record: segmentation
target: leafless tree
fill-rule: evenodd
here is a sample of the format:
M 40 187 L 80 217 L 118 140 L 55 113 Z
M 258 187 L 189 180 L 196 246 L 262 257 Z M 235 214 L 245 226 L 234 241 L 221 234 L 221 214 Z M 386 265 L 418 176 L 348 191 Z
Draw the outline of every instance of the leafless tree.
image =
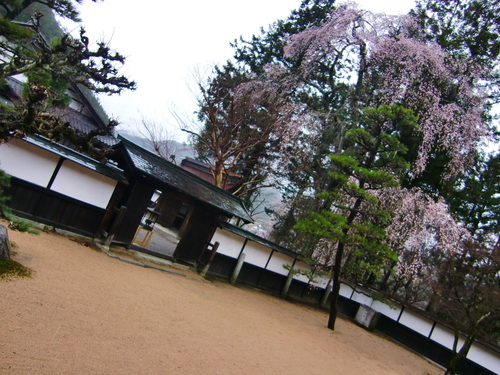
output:
M 178 139 L 178 133 L 175 127 L 166 120 L 161 120 L 152 115 L 146 115 L 140 112 L 140 122 L 139 133 L 147 140 L 149 144 L 158 155 L 166 160 L 170 161 L 177 165 L 176 155 L 179 151 L 175 141 Z

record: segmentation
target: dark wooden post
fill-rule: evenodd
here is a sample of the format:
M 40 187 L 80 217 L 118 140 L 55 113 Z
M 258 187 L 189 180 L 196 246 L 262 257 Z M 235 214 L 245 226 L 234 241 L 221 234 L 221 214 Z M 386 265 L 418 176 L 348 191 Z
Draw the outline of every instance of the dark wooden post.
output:
M 117 214 L 112 225 L 110 230 L 107 234 L 104 244 L 105 246 L 109 246 L 113 240 L 116 233 L 120 225 L 127 210 L 127 207 L 121 205 L 120 209 L 115 209 L 117 212 Z

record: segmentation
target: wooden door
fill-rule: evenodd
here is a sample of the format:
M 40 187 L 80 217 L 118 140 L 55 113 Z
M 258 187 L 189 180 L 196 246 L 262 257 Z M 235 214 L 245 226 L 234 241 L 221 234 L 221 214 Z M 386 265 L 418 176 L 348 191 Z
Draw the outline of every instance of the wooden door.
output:
M 150 202 L 152 195 L 156 190 L 153 186 L 147 185 L 138 180 L 136 180 L 129 191 L 125 206 L 127 210 L 113 240 L 120 243 L 130 244 L 132 241 L 143 216 L 145 213 Z
M 207 247 L 217 227 L 218 215 L 207 211 L 199 207 L 194 207 L 191 212 L 191 213 L 184 224 L 182 232 L 182 236 L 174 254 L 174 258 L 179 261 L 190 264 L 195 265 L 200 257 Z

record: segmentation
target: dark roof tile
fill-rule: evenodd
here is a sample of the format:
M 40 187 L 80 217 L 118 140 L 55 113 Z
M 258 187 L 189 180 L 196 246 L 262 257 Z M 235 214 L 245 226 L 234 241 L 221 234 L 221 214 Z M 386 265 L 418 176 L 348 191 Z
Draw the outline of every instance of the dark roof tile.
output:
M 103 164 L 83 154 L 57 143 L 51 141 L 39 135 L 31 135 L 24 138 L 25 141 L 65 158 L 94 171 L 118 181 L 125 183 L 128 183 L 121 169 L 109 164 Z
M 172 163 L 129 141 L 122 136 L 118 136 L 135 168 L 168 185 L 175 188 L 191 197 L 208 204 L 222 211 L 230 216 L 235 216 L 247 222 L 254 222 L 240 199 L 215 186 Z

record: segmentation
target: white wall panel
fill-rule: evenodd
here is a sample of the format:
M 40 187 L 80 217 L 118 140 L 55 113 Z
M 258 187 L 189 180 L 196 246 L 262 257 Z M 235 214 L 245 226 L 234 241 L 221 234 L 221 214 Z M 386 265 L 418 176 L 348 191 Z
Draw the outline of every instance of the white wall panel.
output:
M 494 351 L 481 345 L 474 343 L 471 347 L 469 352 L 467 358 L 473 361 L 490 370 L 495 373 L 500 373 L 500 353 Z
M 428 337 L 434 322 L 408 309 L 405 309 L 399 321 L 400 323 L 425 336 Z
M 351 297 L 353 290 L 349 285 L 341 283 L 340 285 L 340 289 L 339 294 L 344 297 L 349 298 Z
M 401 311 L 401 306 L 398 305 L 393 308 L 390 306 L 380 301 L 374 300 L 371 306 L 371 308 L 392 319 L 396 321 L 399 316 Z
M 362 292 L 355 291 L 351 299 L 359 303 L 370 307 L 372 305 L 373 299 L 365 294 L 361 293 Z
M 294 259 L 284 254 L 274 251 L 272 256 L 267 267 L 268 270 L 275 272 L 279 274 L 287 276 L 289 272 L 288 270 L 283 267 L 284 263 L 290 266 L 292 265 Z
M 311 281 L 311 285 L 324 289 L 326 289 L 327 284 L 328 286 L 329 279 L 324 277 L 319 277 L 318 275 L 315 279 L 315 281 Z
M 242 237 L 229 231 L 218 228 L 214 234 L 212 238 L 211 243 L 219 242 L 219 247 L 217 253 L 223 254 L 232 258 L 238 258 L 241 250 L 243 246 L 245 239 Z
M 59 160 L 58 156 L 38 147 L 21 140 L 13 140 L 8 143 L 0 145 L 0 168 L 10 175 L 42 187 L 47 187 Z
M 448 349 L 452 349 L 454 340 L 454 332 L 450 329 L 446 327 L 437 324 L 434 329 L 432 333 L 430 338 L 434 341 L 448 348 Z M 464 340 L 461 338 L 459 341 L 459 346 L 463 344 Z
M 69 160 L 65 160 L 52 185 L 51 190 L 98 207 L 106 208 L 116 186 L 117 181 L 84 167 Z
M 294 269 L 302 270 L 306 272 L 308 272 L 312 269 L 311 268 L 307 263 L 301 261 L 297 261 L 294 267 Z M 304 275 L 298 274 L 297 274 L 293 276 L 293 279 L 304 282 L 304 283 L 308 283 L 309 281 L 308 277 Z
M 248 241 L 244 249 L 245 257 L 244 263 L 247 263 L 264 268 L 269 258 L 271 253 L 271 249 L 260 244 L 250 241 Z

